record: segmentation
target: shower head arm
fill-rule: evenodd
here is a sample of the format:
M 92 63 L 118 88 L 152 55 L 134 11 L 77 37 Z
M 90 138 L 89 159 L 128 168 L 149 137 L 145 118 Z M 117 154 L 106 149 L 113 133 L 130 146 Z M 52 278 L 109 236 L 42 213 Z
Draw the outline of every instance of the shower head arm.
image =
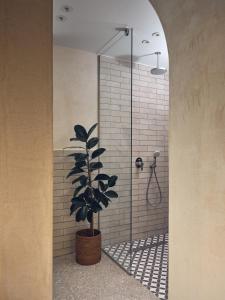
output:
M 151 73 L 154 75 L 161 75 L 165 73 L 166 73 L 167 69 L 166 71 L 166 68 L 161 68 L 159 64 L 159 55 L 161 55 L 161 52 L 155 52 L 155 53 L 157 56 L 157 63 L 156 67 L 151 70 Z
M 159 53 L 155 54 L 157 55 L 157 68 L 159 68 Z
M 158 52 L 152 52 L 154 53 L 145 54 L 138 57 L 140 58 L 153 55 L 157 55 L 157 57 L 162 53 L 160 52 L 156 51 Z

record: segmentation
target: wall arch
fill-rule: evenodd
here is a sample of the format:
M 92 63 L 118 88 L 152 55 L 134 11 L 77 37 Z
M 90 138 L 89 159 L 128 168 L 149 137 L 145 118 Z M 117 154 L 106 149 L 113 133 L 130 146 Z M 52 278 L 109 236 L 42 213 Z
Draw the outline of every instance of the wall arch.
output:
M 170 199 L 169 227 L 170 237 L 169 300 L 196 300 L 225 299 L 225 288 L 224 284 L 225 272 L 224 268 L 225 262 L 224 250 L 225 246 L 225 186 L 224 182 L 225 174 L 225 55 L 224 49 L 225 45 L 225 2 L 221 0 L 172 0 L 168 1 L 160 0 L 150 0 L 162 22 L 167 39 L 170 63 L 170 131 L 169 135 Z

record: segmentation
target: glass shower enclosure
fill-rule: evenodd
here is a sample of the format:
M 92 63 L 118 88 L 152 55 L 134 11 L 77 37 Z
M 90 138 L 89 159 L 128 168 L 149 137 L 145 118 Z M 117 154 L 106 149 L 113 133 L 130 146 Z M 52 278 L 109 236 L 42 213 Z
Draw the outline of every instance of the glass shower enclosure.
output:
M 113 198 L 108 207 L 99 214 L 99 225 L 102 235 L 102 250 L 124 270 L 138 280 L 157 296 L 161 299 L 167 299 L 168 295 L 168 166 L 168 151 L 167 147 L 168 127 L 168 77 L 164 73 L 156 74 L 152 70 L 152 66 L 141 63 L 139 58 L 153 54 L 147 54 L 136 51 L 138 46 L 138 36 L 134 35 L 133 28 L 118 28 L 116 33 L 104 46 L 100 51 L 98 57 L 98 110 L 100 146 L 106 148 L 106 152 L 101 157 L 105 173 L 118 176 L 117 184 L 113 188 L 118 194 L 118 198 Z M 134 55 L 133 48 L 140 56 Z M 137 160 L 142 165 L 134 165 Z
M 115 189 L 119 196 L 118 199 L 112 200 L 109 206 L 100 215 L 100 227 L 102 234 L 102 246 L 105 253 L 112 257 L 112 253 L 116 257 L 115 262 L 125 269 L 131 275 L 132 233 L 132 84 L 133 32 L 133 28 L 118 28 L 116 33 L 104 46 L 100 51 L 98 57 L 98 81 L 99 85 L 98 89 L 99 97 L 98 109 L 100 146 L 107 150 L 101 159 L 103 163 L 105 172 L 111 175 L 118 175 L 118 180 Z M 121 252 L 122 248 L 126 251 Z

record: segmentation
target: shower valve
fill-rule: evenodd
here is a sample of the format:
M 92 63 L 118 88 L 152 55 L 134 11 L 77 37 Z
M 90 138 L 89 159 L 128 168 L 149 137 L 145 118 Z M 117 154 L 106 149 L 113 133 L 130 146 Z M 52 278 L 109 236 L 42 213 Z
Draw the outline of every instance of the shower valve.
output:
M 141 168 L 142 171 L 143 169 L 144 163 L 141 157 L 138 157 L 135 162 L 135 164 L 137 168 Z

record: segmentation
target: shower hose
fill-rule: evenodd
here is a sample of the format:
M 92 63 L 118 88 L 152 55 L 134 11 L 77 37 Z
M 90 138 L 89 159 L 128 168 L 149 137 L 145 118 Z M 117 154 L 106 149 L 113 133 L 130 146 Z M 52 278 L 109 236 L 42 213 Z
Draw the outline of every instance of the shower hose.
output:
M 158 180 L 156 172 L 156 162 L 154 162 L 150 167 L 150 175 L 147 187 L 146 196 L 146 200 L 151 206 L 155 207 L 161 204 L 162 200 L 162 194 L 160 186 Z M 155 203 L 152 203 L 150 199 L 149 198 L 149 191 L 151 183 L 151 181 L 154 174 L 157 185 L 159 193 L 159 201 Z

